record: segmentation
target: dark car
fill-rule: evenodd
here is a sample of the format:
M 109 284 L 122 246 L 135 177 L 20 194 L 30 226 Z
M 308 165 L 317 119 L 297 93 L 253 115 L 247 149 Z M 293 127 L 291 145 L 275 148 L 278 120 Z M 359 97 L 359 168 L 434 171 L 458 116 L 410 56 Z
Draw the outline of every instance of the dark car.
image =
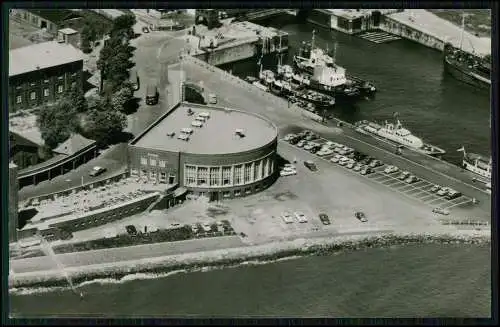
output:
M 308 168 L 309 170 L 313 171 L 317 171 L 318 169 L 316 165 L 313 161 L 312 161 L 309 160 L 304 162 L 304 166 Z
M 313 152 L 313 154 L 318 152 L 322 147 L 321 145 L 316 145 L 318 146 L 314 146 L 310 151 L 312 154 Z
M 458 198 L 462 195 L 460 192 L 454 191 L 451 193 L 450 193 L 444 197 L 448 200 L 452 200 Z
M 355 215 L 356 218 L 362 222 L 366 222 L 367 220 L 365 214 L 362 212 L 356 212 Z
M 143 28 L 142 26 L 142 32 L 145 33 L 149 33 L 149 31 L 148 27 L 144 26 Z
M 105 172 L 106 170 L 107 169 L 99 166 L 95 166 L 95 168 L 94 166 L 89 174 L 90 176 L 95 177 Z
M 147 101 L 145 101 L 147 105 L 155 105 L 158 103 L 159 95 L 157 86 L 151 84 L 147 86 L 145 100 Z
M 324 225 L 330 225 L 331 222 L 330 221 L 328 215 L 324 213 L 320 213 L 319 216 L 319 218 Z
M 136 236 L 138 233 L 136 227 L 133 225 L 128 225 L 125 227 L 128 234 L 132 236 Z

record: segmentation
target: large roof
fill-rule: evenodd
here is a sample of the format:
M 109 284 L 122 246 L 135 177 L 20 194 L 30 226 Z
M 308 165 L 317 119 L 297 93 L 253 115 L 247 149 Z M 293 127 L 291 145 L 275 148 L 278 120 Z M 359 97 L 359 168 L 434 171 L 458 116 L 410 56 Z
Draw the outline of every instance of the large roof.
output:
M 220 154 L 245 152 L 268 144 L 277 138 L 278 129 L 274 124 L 263 117 L 247 112 L 231 109 L 187 103 L 180 103 L 174 109 L 156 121 L 144 132 L 131 142 L 132 145 L 145 148 L 168 151 L 202 154 Z M 202 127 L 191 126 L 200 113 L 206 113 L 210 115 Z M 190 128 L 193 132 L 187 142 L 178 138 L 183 128 Z M 243 130 L 244 137 L 240 137 L 235 133 L 239 129 Z M 193 111 L 193 115 L 188 115 L 188 109 Z M 173 137 L 166 134 L 175 133 Z
M 59 43 L 56 41 L 50 41 L 14 49 L 9 51 L 9 77 L 26 73 L 40 69 L 44 69 L 78 61 L 83 60 L 83 54 L 81 51 L 69 44 Z
M 77 12 L 67 9 L 29 9 L 30 12 L 36 15 L 46 19 L 56 24 L 70 18 L 78 18 L 82 16 L 77 13 Z
M 72 134 L 67 140 L 63 142 L 54 149 L 53 152 L 70 156 L 87 147 L 94 144 L 96 141 L 88 139 L 78 134 Z

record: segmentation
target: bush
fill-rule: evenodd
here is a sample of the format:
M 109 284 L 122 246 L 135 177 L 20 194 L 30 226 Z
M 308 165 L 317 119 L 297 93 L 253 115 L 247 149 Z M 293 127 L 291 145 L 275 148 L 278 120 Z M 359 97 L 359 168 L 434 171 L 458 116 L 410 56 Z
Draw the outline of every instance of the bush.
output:
M 72 132 L 75 132 L 78 126 L 76 115 L 76 108 L 69 98 L 64 98 L 52 105 L 46 105 L 43 109 L 38 112 L 37 122 L 46 145 L 53 149 L 59 144 L 69 138 Z

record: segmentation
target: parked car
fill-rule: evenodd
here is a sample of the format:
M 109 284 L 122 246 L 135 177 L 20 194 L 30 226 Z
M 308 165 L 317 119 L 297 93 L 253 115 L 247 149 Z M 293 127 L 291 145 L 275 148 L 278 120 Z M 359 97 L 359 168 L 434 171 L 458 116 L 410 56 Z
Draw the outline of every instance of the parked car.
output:
M 305 140 L 301 140 L 295 145 L 298 147 L 303 147 L 306 143 L 306 141 Z
M 316 165 L 313 161 L 308 160 L 304 162 L 305 168 L 306 166 L 309 170 L 313 171 L 317 171 L 318 169 Z
M 353 168 L 354 171 L 359 172 L 362 168 L 363 167 L 359 164 L 356 164 Z
M 316 154 L 319 156 L 325 156 L 333 154 L 333 150 L 329 149 L 324 149 L 326 150 L 321 150 Z
M 284 212 L 281 217 L 282 217 L 283 221 L 287 224 L 293 223 L 293 219 L 292 217 L 288 212 Z
M 296 169 L 295 165 L 288 163 L 284 165 L 283 168 L 287 168 Z
M 418 182 L 419 180 L 416 176 L 410 175 L 405 181 L 406 183 L 411 184 Z
M 149 33 L 149 31 L 148 27 L 144 26 L 143 28 L 142 26 L 142 32 L 145 33 Z
M 381 161 L 379 160 L 375 160 L 371 161 L 369 165 L 371 168 L 375 168 L 383 165 Z
M 135 226 L 133 225 L 128 225 L 125 227 L 128 234 L 132 236 L 136 236 L 138 233 L 138 232 Z
M 448 193 L 445 197 L 447 200 L 452 200 L 458 198 L 462 195 L 460 192 L 450 189 Z
M 340 158 L 338 163 L 343 166 L 347 165 L 347 164 L 349 161 L 349 159 L 343 156 L 340 157 L 342 158 Z
M 434 213 L 436 213 L 444 215 L 449 215 L 449 211 L 446 210 L 438 207 L 439 208 L 435 208 L 431 211 Z
M 330 225 L 331 223 L 329 218 L 327 214 L 323 213 L 320 213 L 319 216 L 320 221 L 325 225 Z
M 199 228 L 197 224 L 191 224 L 191 229 L 194 234 L 197 234 L 199 232 Z
M 430 192 L 435 193 L 439 191 L 440 189 L 441 191 L 441 186 L 436 184 L 436 185 L 433 186 L 430 190 Z
M 400 169 L 398 167 L 391 165 L 388 166 L 384 169 L 384 173 L 389 174 L 391 174 L 396 172 Z
M 146 90 L 145 101 L 147 105 L 156 105 L 158 102 L 159 98 L 159 94 L 157 86 L 153 84 L 149 84 Z
M 98 166 L 94 166 L 89 174 L 90 176 L 95 177 L 105 172 L 106 170 L 106 168 Z
M 406 171 L 402 172 L 398 177 L 398 179 L 402 180 L 406 180 L 410 175 L 410 173 Z
M 366 216 L 365 216 L 364 212 L 356 212 L 355 215 L 356 218 L 362 222 L 366 222 L 367 220 Z
M 211 230 L 211 224 L 207 222 L 205 223 L 203 223 L 202 227 L 205 232 L 210 232 Z
M 288 134 L 284 137 L 284 141 L 289 141 L 295 137 L 297 136 L 294 134 Z
M 365 166 L 361 169 L 360 174 L 364 175 L 368 175 L 372 173 L 373 173 L 373 171 L 370 167 L 366 166 Z
M 208 103 L 211 104 L 217 104 L 217 98 L 216 94 L 215 94 L 212 93 L 208 95 Z
M 338 163 L 341 158 L 341 156 L 337 154 L 333 156 L 330 160 L 330 161 L 334 163 Z
M 448 187 L 444 187 L 442 188 L 436 193 L 440 196 L 445 196 L 449 193 L 451 189 L 448 188 Z
M 316 144 L 312 142 L 308 142 L 304 145 L 303 149 L 304 147 L 304 150 L 310 151 Z
M 307 223 L 308 221 L 307 217 L 302 213 L 300 212 L 295 212 L 294 214 L 299 223 Z
M 290 168 L 285 168 L 280 171 L 280 176 L 284 177 L 287 176 L 296 175 L 297 173 L 298 172 L 294 169 Z
M 355 164 L 355 161 L 353 160 L 349 161 L 348 161 L 346 165 L 346 168 L 351 169 L 353 169 Z

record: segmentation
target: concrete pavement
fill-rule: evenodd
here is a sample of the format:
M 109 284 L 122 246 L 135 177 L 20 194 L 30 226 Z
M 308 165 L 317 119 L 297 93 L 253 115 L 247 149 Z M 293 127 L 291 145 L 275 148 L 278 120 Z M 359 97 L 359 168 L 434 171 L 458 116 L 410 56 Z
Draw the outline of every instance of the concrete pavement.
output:
M 166 256 L 176 254 L 188 253 L 240 247 L 244 245 L 237 236 L 228 236 L 226 237 L 220 237 L 173 242 L 168 242 L 127 247 L 96 250 L 81 252 L 62 254 L 57 255 L 58 260 L 66 267 L 74 267 L 133 260 Z M 57 269 L 56 263 L 47 256 L 15 260 L 10 260 L 10 268 L 15 273 L 21 273 L 37 271 L 43 271 Z

